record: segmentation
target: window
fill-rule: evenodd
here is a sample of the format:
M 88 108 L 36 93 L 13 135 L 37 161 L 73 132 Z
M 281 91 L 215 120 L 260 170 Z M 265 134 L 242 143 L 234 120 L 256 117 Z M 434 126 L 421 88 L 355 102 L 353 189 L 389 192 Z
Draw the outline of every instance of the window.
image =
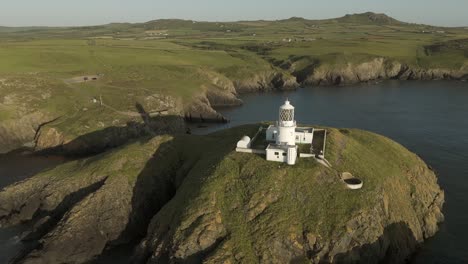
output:
M 296 140 L 299 140 L 299 136 L 297 134 L 296 136 Z
M 279 152 L 276 152 L 273 154 L 278 155 L 279 155 Z
M 282 153 L 283 156 L 286 156 L 286 153 Z

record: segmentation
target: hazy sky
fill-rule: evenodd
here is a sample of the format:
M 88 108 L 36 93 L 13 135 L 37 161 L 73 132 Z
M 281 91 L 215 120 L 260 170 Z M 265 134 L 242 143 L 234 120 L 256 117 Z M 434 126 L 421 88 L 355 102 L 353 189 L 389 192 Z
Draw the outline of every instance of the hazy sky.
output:
M 7 26 L 59 26 L 104 24 L 111 22 L 144 22 L 150 20 L 162 18 L 178 18 L 209 21 L 233 21 L 237 20 L 280 19 L 296 16 L 314 19 L 339 17 L 349 13 L 356 13 L 370 11 L 387 14 L 402 21 L 447 26 L 468 26 L 468 0 L 231 0 L 227 1 L 217 0 L 118 0 L 0 0 L 0 25 Z

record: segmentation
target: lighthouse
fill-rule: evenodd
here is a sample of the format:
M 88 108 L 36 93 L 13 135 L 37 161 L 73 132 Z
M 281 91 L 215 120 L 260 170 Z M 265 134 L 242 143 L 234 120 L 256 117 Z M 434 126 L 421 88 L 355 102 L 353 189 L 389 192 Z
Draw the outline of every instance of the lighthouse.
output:
M 288 99 L 279 108 L 278 120 L 275 125 L 269 126 L 266 132 L 266 140 L 273 143 L 269 144 L 266 149 L 266 159 L 270 161 L 284 162 L 290 165 L 294 165 L 296 163 L 298 148 L 296 144 L 299 138 L 304 138 L 298 136 L 297 131 L 296 122 L 294 118 L 294 107 Z
M 294 119 L 294 108 L 287 99 L 284 104 L 280 106 L 279 111 L 279 117 L 277 126 L 278 128 L 278 135 L 276 140 L 276 144 L 281 145 L 296 146 L 295 134 L 296 126 L 296 122 Z
M 310 151 L 312 151 L 312 145 L 314 130 L 312 127 L 297 127 L 295 119 L 295 109 L 288 99 L 279 108 L 278 119 L 274 125 L 270 125 L 265 129 L 264 127 L 260 127 L 259 131 L 251 139 L 245 135 L 237 144 L 236 151 L 241 152 L 262 154 L 266 154 L 266 160 L 271 161 L 287 163 L 289 165 L 295 165 L 298 155 L 298 148 L 297 144 L 310 144 Z M 255 145 L 255 142 L 262 133 L 265 133 L 265 140 L 269 143 L 266 149 L 255 149 L 251 147 Z M 314 155 L 310 153 L 303 153 L 303 156 L 311 157 Z

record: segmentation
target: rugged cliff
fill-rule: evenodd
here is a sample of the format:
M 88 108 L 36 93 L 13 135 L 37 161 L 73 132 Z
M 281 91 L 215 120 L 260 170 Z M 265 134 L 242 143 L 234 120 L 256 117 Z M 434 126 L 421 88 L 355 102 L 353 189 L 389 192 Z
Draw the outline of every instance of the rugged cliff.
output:
M 38 111 L 21 117 L 18 119 L 12 119 L 0 122 L 0 154 L 8 152 L 19 148 L 25 145 L 34 146 L 34 142 L 33 141 L 35 137 L 37 132 L 41 126 L 55 119 L 54 117 L 45 113 Z
M 203 73 L 204 77 L 212 84 L 204 87 L 204 92 L 194 98 L 187 105 L 185 112 L 185 116 L 191 121 L 207 121 L 222 122 L 226 119 L 216 111 L 217 108 L 231 106 L 237 106 L 242 104 L 242 100 L 238 99 L 238 95 L 244 93 L 275 91 L 294 90 L 299 86 L 295 77 L 280 70 L 271 70 L 267 71 L 255 72 L 248 77 L 241 78 L 232 80 L 221 74 L 208 71 Z
M 319 61 L 307 56 L 295 57 L 285 61 L 271 61 L 279 67 L 275 70 L 255 72 L 249 77 L 231 80 L 225 77 L 211 74 L 206 75 L 213 85 L 206 89 L 204 93 L 195 98 L 186 110 L 186 115 L 193 117 L 203 117 L 208 120 L 222 120 L 222 116 L 214 110 L 219 107 L 241 105 L 242 101 L 238 99 L 238 95 L 244 93 L 293 90 L 301 86 L 340 86 L 372 81 L 393 79 L 404 80 L 468 80 L 468 68 L 463 67 L 459 69 L 433 68 L 424 68 L 400 62 L 396 60 L 382 57 L 367 57 L 351 62 L 339 61 L 343 58 L 338 58 L 338 62 L 332 63 Z
M 264 72 L 254 73 L 254 75 L 249 78 L 233 81 L 237 92 L 241 93 L 254 92 L 258 92 L 278 90 L 294 90 L 299 86 L 294 77 L 284 72 L 278 71 L 266 71 Z
M 234 152 L 235 143 L 242 135 L 255 133 L 257 125 L 240 127 L 205 136 L 177 135 L 143 139 L 93 157 L 70 162 L 4 189 L 0 193 L 0 226 L 5 227 L 26 222 L 33 223 L 33 231 L 23 237 L 33 242 L 16 261 L 27 263 L 73 262 L 78 263 L 95 260 L 120 245 L 136 246 L 133 260 L 137 263 L 195 262 L 216 263 L 282 263 L 297 261 L 316 263 L 332 261 L 347 262 L 365 261 L 373 263 L 383 260 L 393 263 L 403 262 L 427 238 L 435 234 L 439 222 L 443 220 L 441 209 L 445 196 L 437 183 L 436 176 L 419 157 L 387 138 L 363 131 L 330 129 L 327 155 L 334 168 L 326 168 L 309 159 L 301 159 L 296 166 L 288 166 L 266 161 L 261 156 Z M 350 171 L 364 181 L 364 189 L 357 191 L 347 190 L 338 175 L 344 171 Z
M 358 62 L 349 62 L 334 64 L 325 64 L 308 59 L 302 58 L 295 62 L 290 62 L 286 64 L 287 66 L 297 78 L 300 83 L 304 85 L 346 85 L 375 80 L 386 80 L 390 79 L 409 80 L 457 80 L 468 79 L 468 68 L 461 68 L 457 70 L 441 68 L 423 68 L 406 64 L 390 59 L 381 57 L 377 57 Z

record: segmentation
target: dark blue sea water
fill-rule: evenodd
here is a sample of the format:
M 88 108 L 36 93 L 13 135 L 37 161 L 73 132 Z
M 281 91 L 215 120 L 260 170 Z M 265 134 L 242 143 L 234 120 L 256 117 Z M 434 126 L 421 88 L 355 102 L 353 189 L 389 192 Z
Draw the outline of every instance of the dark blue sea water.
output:
M 324 87 L 302 88 L 295 92 L 254 94 L 243 96 L 244 106 L 235 108 L 221 109 L 222 114 L 231 119 L 231 124 L 206 128 L 206 131 L 244 124 L 277 119 L 277 109 L 287 97 L 296 108 L 296 118 L 299 123 L 315 124 L 338 127 L 357 128 L 373 131 L 387 136 L 397 141 L 416 153 L 435 169 L 438 174 L 439 182 L 446 193 L 446 202 L 444 208 L 446 220 L 435 237 L 427 241 L 414 260 L 415 263 L 468 263 L 468 82 L 434 81 L 425 82 L 421 81 L 389 81 L 376 84 L 365 84 L 347 87 Z
M 277 119 L 277 108 L 288 97 L 296 109 L 296 120 L 301 123 L 364 129 L 385 135 L 399 142 L 420 156 L 437 171 L 440 184 L 446 193 L 446 202 L 444 209 L 446 221 L 440 226 L 440 230 L 434 238 L 428 240 L 414 259 L 414 263 L 468 263 L 468 83 L 463 82 L 435 81 L 428 82 L 416 81 L 401 82 L 397 81 L 389 81 L 376 84 L 367 84 L 345 87 L 324 87 L 302 88 L 295 92 L 252 94 L 243 96 L 244 106 L 219 110 L 227 117 L 231 119 L 231 123 L 224 125 L 217 125 L 194 130 L 195 133 L 205 133 L 242 124 L 273 120 Z M 0 187 L 22 179 L 62 161 L 56 160 L 15 156 L 0 156 Z M 20 229 L 0 230 L 0 264 L 5 262 L 19 249 L 18 236 Z

